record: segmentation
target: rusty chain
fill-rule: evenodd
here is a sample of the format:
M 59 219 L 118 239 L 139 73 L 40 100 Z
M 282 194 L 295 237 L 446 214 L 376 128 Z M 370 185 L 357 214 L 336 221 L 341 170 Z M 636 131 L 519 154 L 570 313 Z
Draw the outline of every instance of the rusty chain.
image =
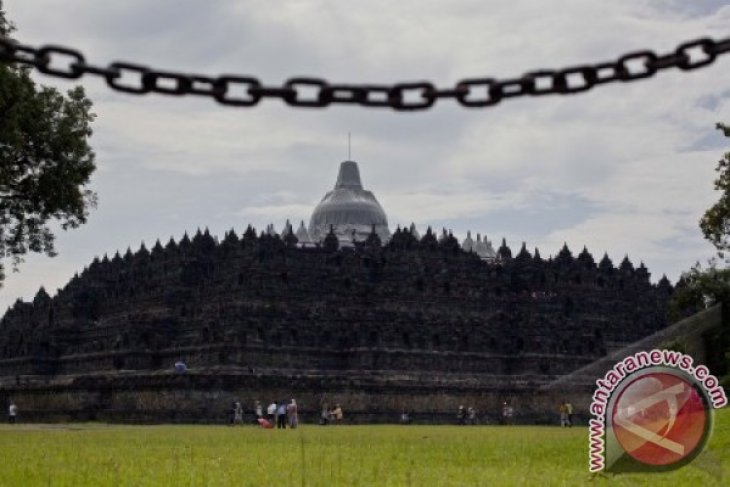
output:
M 77 79 L 85 75 L 95 75 L 104 78 L 108 86 L 117 91 L 135 94 L 159 93 L 170 95 L 197 95 L 211 97 L 223 105 L 246 107 L 257 105 L 263 98 L 280 98 L 288 105 L 300 107 L 324 107 L 334 104 L 355 104 L 371 107 L 389 107 L 396 110 L 420 110 L 430 108 L 438 99 L 453 98 L 464 107 L 486 107 L 494 105 L 505 99 L 522 96 L 563 95 L 587 91 L 597 85 L 618 81 L 627 82 L 648 78 L 665 69 L 693 70 L 713 63 L 717 56 L 730 51 L 730 39 L 717 40 L 702 38 L 680 44 L 673 52 L 661 56 L 649 50 L 634 51 L 609 62 L 571 66 L 563 69 L 531 71 L 513 79 L 477 78 L 461 80 L 451 88 L 441 89 L 426 81 L 401 83 L 390 85 L 352 84 L 331 84 L 323 79 L 307 77 L 293 77 L 280 86 L 265 86 L 255 77 L 231 75 L 214 77 L 153 69 L 147 66 L 123 62 L 113 62 L 106 66 L 88 64 L 82 53 L 75 49 L 54 45 L 46 45 L 36 48 L 5 38 L 0 38 L 0 62 L 17 63 L 34 67 L 41 73 L 62 78 Z M 121 81 L 128 75 L 139 76 L 136 84 Z

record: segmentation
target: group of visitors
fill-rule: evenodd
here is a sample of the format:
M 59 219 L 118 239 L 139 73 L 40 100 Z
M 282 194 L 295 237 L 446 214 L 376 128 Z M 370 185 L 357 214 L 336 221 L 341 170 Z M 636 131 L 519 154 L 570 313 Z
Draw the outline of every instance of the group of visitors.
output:
M 335 404 L 335 406 L 330 409 L 327 405 L 323 405 L 321 412 L 320 419 L 320 425 L 326 425 L 330 424 L 341 425 L 343 418 L 343 412 L 342 408 L 340 404 Z
M 295 398 L 289 401 L 283 400 L 271 403 L 266 410 L 266 417 L 264 417 L 264 410 L 260 401 L 255 401 L 254 408 L 254 423 L 266 428 L 271 428 L 286 429 L 288 427 L 294 430 L 298 425 L 298 408 Z M 244 409 L 241 402 L 237 400 L 232 402 L 232 407 L 230 413 L 230 425 L 236 425 L 244 424 Z
M 457 412 L 457 420 L 458 424 L 463 425 L 474 425 L 478 424 L 477 414 L 475 408 L 471 407 L 471 406 L 466 409 L 464 405 L 460 405 Z
M 458 407 L 456 418 L 459 425 L 475 425 L 479 424 L 479 420 L 476 409 L 472 406 L 466 407 L 463 404 Z M 501 419 L 501 424 L 512 424 L 514 415 L 514 408 L 506 401 L 502 404 Z
M 295 399 L 292 398 L 290 401 L 283 400 L 269 404 L 266 410 L 267 418 L 263 418 L 263 409 L 260 403 L 256 400 L 255 409 L 258 423 L 265 427 L 272 427 L 274 426 L 278 429 L 286 429 L 288 427 L 292 429 L 296 429 L 299 423 L 298 414 L 298 406 Z
M 256 418 L 254 422 L 265 428 L 294 429 L 299 425 L 298 406 L 294 398 L 288 401 L 284 400 L 270 403 L 266 409 L 266 417 L 264 417 L 264 410 L 260 401 L 255 401 L 254 410 Z M 340 404 L 335 404 L 333 408 L 323 404 L 319 425 L 333 424 L 338 425 L 342 424 L 344 414 Z M 457 421 L 459 425 L 479 425 L 476 409 L 470 406 L 460 405 L 457 412 Z M 560 422 L 560 427 L 573 427 L 573 422 L 574 407 L 570 402 L 563 400 L 559 406 Z M 240 401 L 236 400 L 232 404 L 230 420 L 230 425 L 239 425 L 244 423 L 244 409 Z M 505 400 L 502 407 L 502 424 L 511 424 L 514 416 L 514 408 Z M 16 423 L 18 412 L 18 407 L 12 400 L 8 407 L 8 422 L 12 424 Z M 400 417 L 401 424 L 411 424 L 410 414 L 404 409 Z
M 466 407 L 460 404 L 457 414 L 457 422 L 461 425 L 473 425 L 478 424 L 478 419 L 476 414 L 476 410 L 472 407 L 464 408 Z M 560 427 L 572 427 L 573 423 L 574 406 L 570 402 L 563 400 L 559 406 L 560 422 Z M 501 419 L 501 424 L 512 424 L 514 419 L 514 408 L 506 401 L 502 404 Z

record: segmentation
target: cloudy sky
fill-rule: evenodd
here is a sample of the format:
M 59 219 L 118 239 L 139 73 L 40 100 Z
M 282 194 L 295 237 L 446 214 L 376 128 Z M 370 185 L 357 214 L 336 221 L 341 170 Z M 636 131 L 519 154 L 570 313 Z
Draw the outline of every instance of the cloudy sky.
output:
M 232 227 L 241 233 L 249 222 L 260 228 L 272 221 L 279 230 L 287 218 L 307 221 L 315 204 L 334 183 L 339 162 L 347 157 L 347 132 L 352 131 L 353 159 L 359 162 L 365 187 L 374 191 L 392 223 L 452 228 L 461 237 L 470 229 L 518 247 L 523 240 L 546 256 L 557 252 L 564 241 L 576 252 L 586 245 L 597 257 L 607 251 L 616 262 L 627 253 L 634 262 L 645 261 L 656 281 L 665 272 L 672 280 L 695 262 L 713 255 L 696 226 L 701 213 L 713 202 L 713 167 L 730 144 L 714 127 L 717 121 L 730 121 L 730 56 L 693 73 L 669 71 L 643 82 L 606 85 L 579 96 L 513 99 L 490 109 L 467 110 L 445 100 L 427 112 L 405 113 L 343 105 L 322 110 L 291 108 L 273 99 L 251 109 L 222 107 L 211 100 L 157 96 L 137 97 L 109 91 L 100 79 L 82 80 L 98 116 L 92 141 L 99 165 L 91 184 L 100 200 L 87 225 L 58 235 L 58 257 L 31 256 L 0 290 L 0 310 L 19 298 L 30 299 L 42 284 L 52 293 L 97 255 L 110 254 L 207 227 L 218 236 Z M 298 75 L 322 77 L 332 81 L 387 83 L 425 79 L 446 87 L 465 77 L 512 77 L 531 70 L 614 59 L 625 52 L 645 48 L 667 53 L 682 41 L 704 36 L 726 38 L 730 21 L 730 3 L 721 1 L 642 0 L 382 1 L 259 1 L 127 0 L 121 3 L 86 0 L 5 0 L 7 15 L 17 25 L 16 39 L 32 45 L 50 43 L 76 46 L 94 63 L 124 60 L 166 69 L 208 74 L 231 73 L 253 75 L 272 85 Z M 74 83 L 37 75 L 37 81 L 66 90 Z

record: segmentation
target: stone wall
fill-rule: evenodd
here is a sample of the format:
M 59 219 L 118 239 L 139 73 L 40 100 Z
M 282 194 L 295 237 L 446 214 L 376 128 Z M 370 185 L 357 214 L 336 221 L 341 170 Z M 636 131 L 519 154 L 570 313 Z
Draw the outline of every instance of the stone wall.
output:
M 482 423 L 500 423 L 502 403 L 507 400 L 515 410 L 515 423 L 553 423 L 556 405 L 534 394 L 537 388 L 553 378 L 549 376 L 509 376 L 499 375 L 481 376 L 380 373 L 321 374 L 314 371 L 264 370 L 254 374 L 238 369 L 226 369 L 191 371 L 184 374 L 131 372 L 108 375 L 59 376 L 55 378 L 23 377 L 20 384 L 6 380 L 0 389 L 0 403 L 12 400 L 19 406 L 22 421 L 81 421 L 94 420 L 116 422 L 157 423 L 191 422 L 202 423 L 226 423 L 233 400 L 241 400 L 252 419 L 254 401 L 259 400 L 266 406 L 270 401 L 297 399 L 304 422 L 317 423 L 323 405 L 342 404 L 348 423 L 397 422 L 402 411 L 407 411 L 415 423 L 454 423 L 459 405 L 475 407 Z
M 559 378 L 544 387 L 544 391 L 564 391 L 593 389 L 596 379 L 604 376 L 614 365 L 629 356 L 641 351 L 649 351 L 656 348 L 677 350 L 692 356 L 695 364 L 707 364 L 708 351 L 712 350 L 712 344 L 707 341 L 717 330 L 730 328 L 730 323 L 727 311 L 719 304 L 686 318 L 668 327 L 618 350 L 604 357 Z M 721 373 L 713 370 L 714 373 Z
M 97 260 L 52 298 L 41 289 L 32 303 L 17 302 L 0 321 L 0 375 L 80 373 L 99 370 L 162 369 L 181 357 L 195 366 L 228 365 L 342 370 L 367 368 L 376 369 L 463 371 L 517 374 L 559 374 L 568 372 L 564 365 L 582 365 L 666 326 L 666 305 L 672 290 L 666 278 L 654 286 L 645 267 L 635 268 L 626 258 L 617 269 L 606 255 L 597 265 L 586 249 L 575 258 L 565 246 L 554 259 L 545 260 L 523 249 L 515 258 L 503 243 L 498 262 L 488 263 L 460 249 L 453 236 L 438 244 L 430 232 L 419 242 L 408 233 L 397 231 L 386 247 L 362 245 L 349 249 L 297 248 L 274 237 L 247 232 L 241 240 L 232 232 L 219 244 L 206 232 L 180 242 Z

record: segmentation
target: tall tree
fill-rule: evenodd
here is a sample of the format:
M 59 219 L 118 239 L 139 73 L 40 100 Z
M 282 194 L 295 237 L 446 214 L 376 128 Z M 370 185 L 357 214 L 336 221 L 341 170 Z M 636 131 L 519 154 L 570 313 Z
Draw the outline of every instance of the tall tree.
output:
M 716 170 L 719 174 L 714 183 L 715 189 L 721 192 L 719 200 L 706 211 L 700 221 L 700 227 L 706 239 L 710 241 L 718 250 L 721 257 L 724 257 L 724 252 L 730 250 L 730 152 L 727 152 L 718 163 Z M 730 126 L 721 123 L 717 123 L 716 128 L 722 131 L 726 137 L 730 137 Z
M 730 268 L 722 264 L 727 264 L 726 254 L 730 249 L 730 152 L 726 152 L 717 164 L 716 171 L 718 175 L 714 182 L 714 189 L 719 192 L 719 200 L 705 211 L 699 222 L 700 228 L 704 236 L 717 250 L 719 258 L 712 258 L 705 269 L 698 263 L 691 269 L 683 274 L 678 283 L 672 301 L 672 310 L 675 318 L 721 302 L 730 304 Z M 715 127 L 722 131 L 726 137 L 730 137 L 730 126 L 719 122 Z
M 670 313 L 672 318 L 676 319 L 701 310 L 711 305 L 722 304 L 725 313 L 730 307 L 730 269 L 727 265 L 727 253 L 730 249 L 730 152 L 726 152 L 719 161 L 716 169 L 718 176 L 714 183 L 714 189 L 720 192 L 718 201 L 706 210 L 699 223 L 702 232 L 706 239 L 714 245 L 717 250 L 719 259 L 712 258 L 705 269 L 698 263 L 691 269 L 683 274 L 678 282 L 670 304 Z M 730 386 L 730 329 L 724 326 L 719 329 L 713 330 L 706 340 L 706 363 L 717 375 L 724 375 L 723 385 Z M 722 131 L 726 137 L 730 137 L 730 126 L 719 122 L 715 127 Z
M 95 169 L 94 154 L 88 142 L 92 132 L 90 125 L 95 116 L 90 110 L 92 105 L 81 86 L 73 88 L 64 95 L 54 88 L 38 85 L 31 79 L 29 68 L 0 62 L 0 287 L 5 277 L 5 265 L 9 260 L 14 270 L 29 251 L 55 256 L 54 237 L 51 225 L 55 223 L 63 229 L 75 228 L 87 221 L 88 211 L 96 205 L 96 195 L 88 189 L 90 177 Z M 6 19 L 0 0 L 0 36 L 7 39 L 14 29 Z

